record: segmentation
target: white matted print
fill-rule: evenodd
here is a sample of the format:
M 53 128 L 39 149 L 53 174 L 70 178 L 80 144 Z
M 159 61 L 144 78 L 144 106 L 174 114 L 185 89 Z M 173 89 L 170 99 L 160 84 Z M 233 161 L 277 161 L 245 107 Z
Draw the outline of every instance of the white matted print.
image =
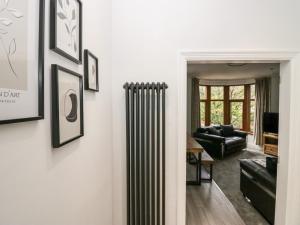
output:
M 81 75 L 75 73 L 71 71 L 56 65 L 52 66 L 53 77 L 52 92 L 53 104 L 52 108 L 53 112 L 53 147 L 59 147 L 82 136 L 83 136 L 83 84 Z
M 79 64 L 81 63 L 82 55 L 81 33 L 82 19 L 82 6 L 80 0 L 51 0 L 52 7 L 51 8 L 52 12 L 51 13 L 51 48 L 58 53 L 71 60 Z
M 44 38 L 44 0 L 0 0 L 0 123 L 8 123 L 21 122 L 33 120 L 42 119 L 44 114 L 43 103 L 43 94 Z
M 12 89 L 19 90 L 27 90 L 27 61 L 26 63 L 27 55 L 28 30 L 27 27 L 28 23 L 27 8 L 27 1 L 15 1 L 11 0 L 6 3 L 2 0 L 0 3 L 0 27 L 0 66 L 1 70 L 0 83 L 0 88 Z
M 88 50 L 85 50 L 84 55 L 85 63 L 84 68 L 85 66 L 85 89 L 88 90 L 95 91 L 99 91 L 99 77 L 98 72 L 99 74 L 98 63 L 98 58 Z

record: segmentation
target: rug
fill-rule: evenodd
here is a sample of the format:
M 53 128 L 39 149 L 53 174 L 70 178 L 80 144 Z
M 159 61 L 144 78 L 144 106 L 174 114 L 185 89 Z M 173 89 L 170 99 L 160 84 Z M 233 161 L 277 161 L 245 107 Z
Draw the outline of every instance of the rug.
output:
M 239 159 L 261 159 L 266 158 L 264 154 L 258 151 L 244 150 L 228 156 L 221 160 L 216 160 L 214 167 L 214 173 L 213 178 L 220 188 L 236 209 L 239 214 L 246 224 L 247 225 L 270 225 L 261 215 L 243 196 L 240 190 L 240 168 Z

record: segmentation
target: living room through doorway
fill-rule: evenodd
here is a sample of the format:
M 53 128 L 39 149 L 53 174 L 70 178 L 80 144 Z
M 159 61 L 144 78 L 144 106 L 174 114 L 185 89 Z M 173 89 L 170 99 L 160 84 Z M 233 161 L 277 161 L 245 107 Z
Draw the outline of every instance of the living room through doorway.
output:
M 214 212 L 211 220 L 218 224 L 221 218 L 218 213 L 225 214 L 231 212 L 227 216 L 228 220 L 223 222 L 230 224 L 234 224 L 241 219 L 247 225 L 274 223 L 276 191 L 276 177 L 266 169 L 261 172 L 267 178 L 253 188 L 253 192 L 262 194 L 259 199 L 269 199 L 273 204 L 264 205 L 251 195 L 251 190 L 244 190 L 240 189 L 246 177 L 242 177 L 240 163 L 240 159 L 246 159 L 246 166 L 256 167 L 244 173 L 251 173 L 255 170 L 266 168 L 266 156 L 269 155 L 275 166 L 278 149 L 278 135 L 272 140 L 270 145 L 265 143 L 269 138 L 264 134 L 278 134 L 278 127 L 280 67 L 279 62 L 257 63 L 237 62 L 231 63 L 218 63 L 204 64 L 194 63 L 188 64 L 187 93 L 187 132 L 202 146 L 204 150 L 213 160 L 213 181 L 209 183 L 201 183 L 201 186 L 187 186 L 187 224 L 193 224 L 194 221 L 204 217 L 209 218 L 209 214 Z M 201 206 L 201 214 L 191 204 L 201 205 L 203 200 L 211 198 L 206 193 L 212 194 L 218 203 L 217 199 L 223 200 L 216 205 L 204 204 L 205 211 Z M 189 154 L 187 166 L 187 181 L 195 176 L 195 163 Z M 266 126 L 263 122 L 268 119 L 278 125 L 268 130 L 264 130 Z M 203 170 L 206 162 L 204 158 L 202 169 L 203 177 L 209 176 L 209 170 Z M 220 204 L 226 206 L 223 210 L 219 209 L 216 216 L 216 206 L 220 209 Z M 255 190 L 262 185 L 266 187 L 262 190 Z M 198 157 L 192 157 L 196 162 Z M 220 198 L 223 194 L 226 198 Z

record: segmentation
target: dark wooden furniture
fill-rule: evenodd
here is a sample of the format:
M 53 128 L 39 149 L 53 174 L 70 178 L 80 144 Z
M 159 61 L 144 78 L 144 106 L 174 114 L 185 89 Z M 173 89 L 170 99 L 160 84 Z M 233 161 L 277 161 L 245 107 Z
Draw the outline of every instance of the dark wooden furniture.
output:
M 193 154 L 193 159 L 195 160 L 196 168 L 196 180 L 192 181 L 187 181 L 188 186 L 189 185 L 201 185 L 201 181 L 208 182 L 212 182 L 213 174 L 213 167 L 214 161 L 213 159 L 204 149 L 196 140 L 188 135 L 187 138 L 187 154 L 189 159 Z M 210 167 L 209 168 L 209 177 L 207 178 L 202 178 L 201 170 L 202 166 Z M 197 157 L 194 156 L 196 155 Z
M 278 135 L 276 134 L 268 133 L 264 133 L 263 136 L 263 147 L 264 153 L 270 155 L 278 157 Z
M 205 166 L 209 167 L 209 176 L 210 177 L 206 178 L 201 177 L 201 181 L 205 181 L 212 182 L 213 176 L 213 169 L 214 159 L 205 151 L 203 151 L 201 161 L 201 166 Z
M 202 153 L 204 150 L 204 148 L 193 138 L 189 135 L 187 135 L 187 144 L 186 149 L 188 157 L 189 157 L 192 155 L 197 155 L 197 157 L 195 157 L 196 161 L 196 179 L 193 181 L 187 181 L 187 185 L 201 185 L 201 163 Z

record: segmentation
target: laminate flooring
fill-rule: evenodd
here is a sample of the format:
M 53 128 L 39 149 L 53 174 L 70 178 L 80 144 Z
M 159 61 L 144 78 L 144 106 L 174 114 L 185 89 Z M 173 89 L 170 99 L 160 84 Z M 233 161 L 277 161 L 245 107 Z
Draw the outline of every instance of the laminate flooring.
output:
M 186 217 L 186 225 L 245 225 L 244 221 L 241 218 L 231 203 L 220 189 L 217 184 L 213 181 L 212 183 L 204 183 L 200 186 L 187 186 L 187 194 Z

